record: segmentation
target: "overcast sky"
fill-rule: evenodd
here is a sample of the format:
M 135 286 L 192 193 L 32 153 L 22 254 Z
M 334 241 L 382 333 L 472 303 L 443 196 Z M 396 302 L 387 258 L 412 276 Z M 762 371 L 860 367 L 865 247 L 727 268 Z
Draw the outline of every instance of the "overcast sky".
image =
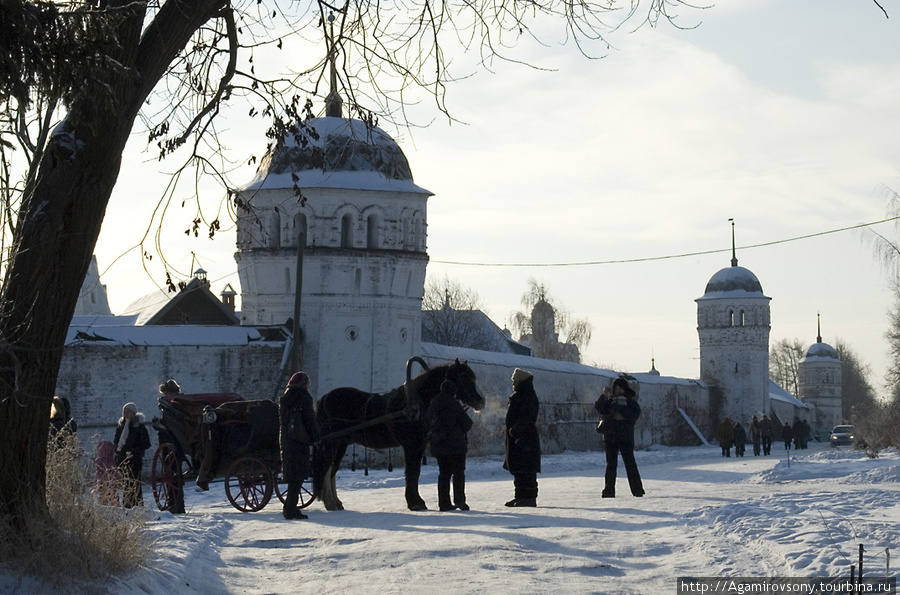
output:
M 502 63 L 450 87 L 449 105 L 459 123 L 449 124 L 422 104 L 412 110 L 420 122 L 435 119 L 429 127 L 400 130 L 384 125 L 405 151 L 418 184 L 434 193 L 428 207 L 429 276 L 448 276 L 477 291 L 494 321 L 504 327 L 533 277 L 547 286 L 555 302 L 593 324 L 593 336 L 584 361 L 628 371 L 647 371 L 654 356 L 662 374 L 693 378 L 699 375 L 696 303 L 713 273 L 730 264 L 731 218 L 735 219 L 739 264 L 755 272 L 772 303 L 771 343 L 784 338 L 815 342 L 817 312 L 821 312 L 823 340 L 844 339 L 872 366 L 876 385 L 884 378 L 886 313 L 892 302 L 887 276 L 861 232 L 846 231 L 758 248 L 740 249 L 885 219 L 885 185 L 900 191 L 900 0 L 882 0 L 888 19 L 874 2 L 825 0 L 733 0 L 701 11 L 679 10 L 684 31 L 665 24 L 612 35 L 613 47 L 605 59 L 589 60 L 551 31 L 544 47 L 523 42 L 514 55 L 543 69 Z M 114 314 L 162 281 L 158 257 L 149 262 L 154 279 L 143 273 L 139 251 L 130 252 L 112 266 L 113 260 L 135 244 L 142 230 L 133 221 L 150 216 L 163 181 L 153 155 L 141 154 L 143 138 L 134 138 L 96 250 Z M 191 269 L 193 252 L 219 292 L 226 282 L 240 290 L 235 267 L 233 227 L 212 240 L 185 238 L 190 214 L 175 200 L 160 236 L 170 262 L 186 275 Z M 264 124 L 256 131 L 235 125 L 230 143 L 238 157 L 265 149 Z M 872 229 L 896 239 L 895 224 L 881 224 Z M 723 252 L 680 258 L 660 258 L 714 250 Z

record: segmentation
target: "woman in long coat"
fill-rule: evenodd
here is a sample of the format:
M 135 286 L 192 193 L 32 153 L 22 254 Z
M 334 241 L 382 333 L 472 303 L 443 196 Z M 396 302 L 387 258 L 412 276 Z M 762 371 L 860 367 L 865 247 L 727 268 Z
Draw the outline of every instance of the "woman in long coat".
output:
M 144 425 L 145 417 L 143 413 L 139 412 L 135 403 L 129 402 L 123 406 L 122 416 L 118 422 L 114 438 L 115 452 L 114 459 L 123 479 L 123 503 L 126 508 L 130 508 L 143 505 L 142 489 L 140 480 L 143 464 L 144 452 L 151 447 L 149 433 Z
M 506 444 L 504 466 L 514 477 L 514 499 L 506 502 L 506 506 L 515 507 L 535 507 L 538 491 L 537 473 L 541 472 L 541 450 L 537 421 L 540 405 L 533 384 L 533 376 L 530 372 L 516 368 L 512 375 L 513 392 L 509 399 L 505 423 L 506 431 Z

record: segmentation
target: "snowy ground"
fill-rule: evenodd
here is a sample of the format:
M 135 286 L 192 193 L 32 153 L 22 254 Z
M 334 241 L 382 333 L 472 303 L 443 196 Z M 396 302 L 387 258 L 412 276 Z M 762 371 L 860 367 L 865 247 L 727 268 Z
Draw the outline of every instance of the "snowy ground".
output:
M 892 450 L 873 460 L 856 451 L 814 445 L 788 460 L 780 443 L 769 457 L 722 458 L 716 447 L 656 448 L 636 454 L 648 495 L 640 499 L 630 497 L 620 464 L 619 498 L 600 500 L 604 453 L 568 453 L 544 457 L 538 509 L 513 509 L 502 506 L 512 495 L 512 481 L 496 457 L 469 460 L 467 477 L 470 512 L 409 512 L 404 505 L 402 470 L 340 471 L 337 480 L 346 511 L 326 512 L 318 502 L 306 510 L 310 520 L 284 522 L 277 501 L 258 513 L 240 513 L 229 505 L 221 482 L 213 483 L 209 492 L 188 491 L 186 515 L 161 514 L 151 527 L 161 542 L 159 558 L 133 575 L 104 585 L 109 594 L 144 594 L 425 593 L 674 593 L 676 576 L 769 577 L 848 576 L 863 543 L 865 574 L 897 576 L 885 550 L 900 564 L 900 453 Z M 424 468 L 422 495 L 436 509 L 436 467 L 432 464 Z M 36 592 L 29 582 L 0 576 L 0 592 Z

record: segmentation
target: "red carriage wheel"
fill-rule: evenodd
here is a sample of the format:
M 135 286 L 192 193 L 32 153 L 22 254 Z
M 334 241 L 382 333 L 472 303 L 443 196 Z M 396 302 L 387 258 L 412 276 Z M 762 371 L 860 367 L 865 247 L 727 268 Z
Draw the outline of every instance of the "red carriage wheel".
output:
M 153 457 L 151 471 L 151 484 L 154 498 L 160 511 L 177 511 L 183 492 L 183 478 L 181 472 L 181 466 L 173 444 L 169 443 L 162 443 L 157 449 Z
M 227 498 L 235 508 L 244 512 L 255 512 L 264 508 L 271 498 L 273 491 L 274 477 L 269 467 L 259 458 L 247 456 L 236 459 L 228 468 L 225 485 Z

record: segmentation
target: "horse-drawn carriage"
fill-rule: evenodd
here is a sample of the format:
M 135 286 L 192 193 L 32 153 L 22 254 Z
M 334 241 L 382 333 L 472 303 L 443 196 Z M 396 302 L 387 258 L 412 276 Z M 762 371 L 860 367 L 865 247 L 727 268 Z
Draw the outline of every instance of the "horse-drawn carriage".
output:
M 216 394 L 160 396 L 159 401 L 162 417 L 152 420 L 161 441 L 152 461 L 151 480 L 154 497 L 161 511 L 184 512 L 184 478 L 193 474 L 202 490 L 214 477 L 224 477 L 227 498 L 240 511 L 257 511 L 265 507 L 274 492 L 283 503 L 286 490 L 281 488 L 278 406 L 274 401 L 246 401 L 236 394 Z M 418 491 L 418 480 L 425 447 L 425 428 L 422 414 L 445 380 L 452 380 L 458 388 L 457 397 L 464 405 L 480 410 L 486 402 L 477 387 L 475 375 L 466 362 L 441 365 L 430 369 L 421 358 L 413 357 L 407 364 L 406 383 L 386 394 L 374 394 L 347 387 L 334 389 L 321 397 L 315 410 L 322 436 L 313 451 L 312 480 L 313 492 L 304 481 L 298 506 L 303 509 L 319 497 L 328 510 L 342 509 L 343 505 L 337 496 L 335 476 L 349 444 L 359 444 L 370 448 L 385 449 L 400 446 L 404 450 L 407 506 L 413 511 L 427 508 Z M 411 377 L 412 363 L 419 363 L 425 371 L 415 378 Z
M 152 421 L 159 436 L 159 445 L 152 459 L 151 484 L 154 498 L 160 510 L 177 513 L 184 512 L 184 481 L 186 477 L 195 477 L 200 488 L 207 489 L 210 480 L 223 477 L 228 500 L 237 510 L 254 512 L 263 509 L 275 493 L 283 502 L 285 492 L 280 486 L 280 462 L 278 405 L 270 400 L 250 401 L 231 393 L 162 395 L 158 398 L 162 416 Z M 312 501 L 312 494 L 304 488 L 299 506 L 308 506 Z

